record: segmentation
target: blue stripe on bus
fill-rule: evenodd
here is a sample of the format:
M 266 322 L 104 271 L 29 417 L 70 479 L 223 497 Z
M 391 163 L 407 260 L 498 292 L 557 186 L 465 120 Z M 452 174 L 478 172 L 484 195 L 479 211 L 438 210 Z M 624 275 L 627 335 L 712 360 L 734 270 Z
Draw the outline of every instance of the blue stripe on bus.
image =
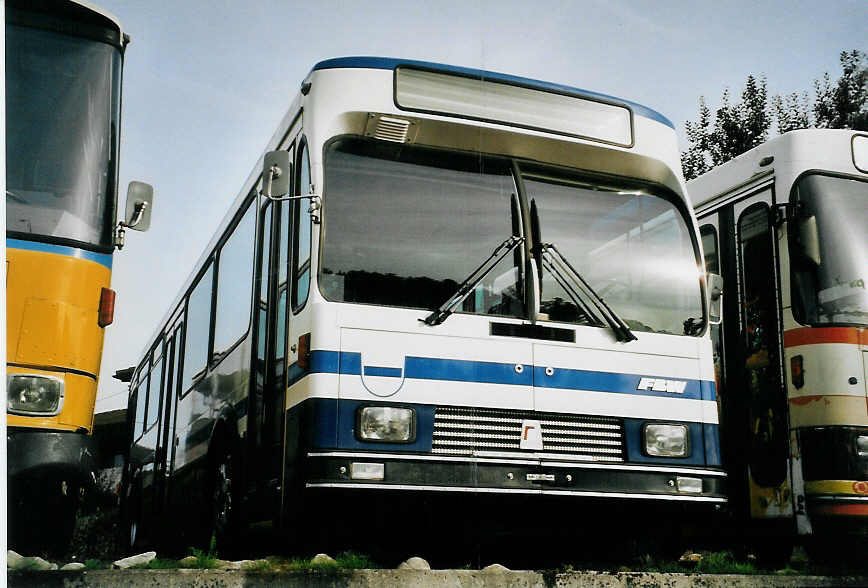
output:
M 636 389 L 641 375 L 555 368 L 551 376 L 546 375 L 544 367 L 523 365 L 520 374 L 514 364 L 477 361 L 414 357 L 407 355 L 403 371 L 406 378 L 419 379 L 533 386 L 544 388 L 569 389 L 712 401 L 716 399 L 714 383 L 709 381 L 674 379 L 686 383 L 683 393 L 665 392 L 641 389 Z M 343 375 L 362 375 L 361 353 L 315 350 L 311 352 L 310 371 L 314 373 L 339 373 Z M 364 374 L 373 376 L 401 377 L 401 368 L 394 367 L 364 366 Z M 295 368 L 295 363 L 290 369 L 290 383 L 294 383 L 306 373 Z
M 672 397 L 691 399 L 700 399 L 700 380 L 676 380 L 687 383 L 683 393 L 666 392 L 642 389 L 637 389 L 637 385 L 642 377 L 634 374 L 627 374 L 555 368 L 551 376 L 545 374 L 546 368 L 537 366 L 534 370 L 534 383 L 536 387 L 583 390 L 605 392 L 636 394 L 645 396 Z
M 548 91 L 578 95 L 594 99 L 600 99 L 628 105 L 636 115 L 656 121 L 674 129 L 674 124 L 662 114 L 650 108 L 640 104 L 605 94 L 560 84 L 489 71 L 422 61 L 380 57 L 360 56 L 327 59 L 314 65 L 311 71 L 342 68 L 359 68 L 393 70 L 400 66 L 412 66 L 439 71 L 458 74 L 475 78 L 503 82 Z
M 7 238 L 6 244 L 7 249 L 16 249 L 30 251 L 56 254 L 96 262 L 110 269 L 112 266 L 112 255 L 94 252 L 78 248 L 39 242 Z
M 516 365 L 489 362 L 413 357 L 407 356 L 406 361 L 406 378 L 419 379 L 454 381 L 465 381 L 469 382 L 522 385 L 528 386 L 532 385 L 532 366 L 523 365 L 520 373 L 516 371 Z
M 403 374 L 403 369 L 401 368 L 382 367 L 374 366 L 364 366 L 364 375 L 371 376 L 401 378 Z

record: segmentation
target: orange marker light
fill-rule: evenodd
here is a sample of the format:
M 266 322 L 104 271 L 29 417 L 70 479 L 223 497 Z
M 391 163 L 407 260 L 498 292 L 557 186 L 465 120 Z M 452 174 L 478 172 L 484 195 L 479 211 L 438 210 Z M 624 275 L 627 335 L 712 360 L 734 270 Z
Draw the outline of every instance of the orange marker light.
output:
M 790 364 L 791 366 L 791 377 L 793 385 L 798 389 L 802 388 L 804 384 L 803 357 L 802 355 L 796 355 L 791 358 Z
M 112 289 L 102 287 L 101 291 L 98 318 L 98 325 L 101 327 L 105 327 L 109 325 L 113 322 L 113 317 L 115 304 L 116 294 Z
M 299 368 L 306 370 L 310 368 L 310 333 L 305 334 L 300 336 L 298 342 L 298 353 L 297 364 Z

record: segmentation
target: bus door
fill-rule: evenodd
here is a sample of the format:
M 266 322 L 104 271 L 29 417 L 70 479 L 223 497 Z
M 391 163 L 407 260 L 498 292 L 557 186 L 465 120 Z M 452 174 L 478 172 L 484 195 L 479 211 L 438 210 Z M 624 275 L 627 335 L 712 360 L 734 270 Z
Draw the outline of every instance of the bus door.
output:
M 177 412 L 177 390 L 179 383 L 183 325 L 182 318 L 178 318 L 168 331 L 169 337 L 166 353 L 165 384 L 163 390 L 162 412 L 160 420 L 162 424 L 155 453 L 155 485 L 154 512 L 158 515 L 166 509 L 175 447 L 175 419 Z
M 286 352 L 288 247 L 289 223 L 291 204 L 287 202 L 266 202 L 262 205 L 259 238 L 257 290 L 256 337 L 252 359 L 254 363 L 248 421 L 248 504 L 247 513 L 251 521 L 270 519 L 279 511 L 283 457 L 283 417 L 285 396 Z
M 724 295 L 723 332 L 716 332 L 723 344 L 720 362 L 726 369 L 721 378 L 726 458 L 735 485 L 742 481 L 742 488 L 733 487 L 735 505 L 739 505 L 755 519 L 771 519 L 792 517 L 793 502 L 788 469 L 789 447 L 788 407 L 783 371 L 780 287 L 773 187 L 769 184 L 742 199 L 718 209 L 710 222 L 700 221 L 708 234 L 708 224 L 716 229 L 723 268 L 724 283 L 729 296 Z

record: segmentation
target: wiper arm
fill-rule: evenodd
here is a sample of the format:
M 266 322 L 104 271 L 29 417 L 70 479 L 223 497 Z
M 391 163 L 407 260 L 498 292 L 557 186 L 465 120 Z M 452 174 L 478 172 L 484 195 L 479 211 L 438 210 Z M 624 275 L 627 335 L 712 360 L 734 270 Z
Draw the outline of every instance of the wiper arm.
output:
M 503 258 L 524 241 L 524 237 L 513 235 L 506 239 L 494 249 L 491 255 L 466 278 L 458 287 L 455 293 L 437 309 L 425 318 L 419 321 L 431 326 L 439 325 L 452 313 L 451 309 L 460 304 Z
M 563 255 L 554 244 L 541 243 L 542 256 L 549 255 L 549 263 L 559 268 L 561 277 L 569 277 L 574 284 L 580 287 L 596 308 L 616 335 L 617 341 L 628 342 L 638 339 L 626 324 L 605 301 L 602 297 L 600 297 Z
M 541 257 L 541 267 L 547 269 L 552 276 L 576 306 L 585 316 L 589 323 L 599 326 L 603 326 L 594 312 L 589 309 L 587 305 L 582 299 L 582 297 L 570 283 L 569 278 L 562 273 L 562 271 L 547 258 Z

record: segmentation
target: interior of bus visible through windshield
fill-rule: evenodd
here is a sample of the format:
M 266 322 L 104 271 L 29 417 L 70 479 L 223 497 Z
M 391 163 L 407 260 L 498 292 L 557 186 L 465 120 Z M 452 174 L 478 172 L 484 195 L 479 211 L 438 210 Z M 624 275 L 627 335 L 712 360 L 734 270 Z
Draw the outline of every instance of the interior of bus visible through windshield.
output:
M 456 152 L 346 137 L 332 142 L 326 150 L 323 240 L 319 286 L 328 300 L 434 310 L 453 295 L 460 284 L 509 237 L 524 238 L 525 215 L 533 204 L 540 232 L 532 238 L 553 247 L 633 330 L 677 334 L 694 334 L 704 321 L 697 248 L 683 213 L 658 188 L 626 180 L 594 178 L 585 174 L 476 153 Z M 455 309 L 459 312 L 527 318 L 525 248 L 517 247 L 494 266 Z M 540 319 L 566 323 L 602 326 L 601 314 L 572 277 L 545 255 L 541 257 Z
M 117 150 L 120 92 L 121 56 L 118 48 L 109 44 L 35 28 L 6 24 L 6 173 L 7 231 L 28 238 L 32 236 L 71 240 L 103 248 L 111 248 L 114 216 L 114 172 Z
M 849 324 L 868 325 L 868 200 L 868 182 L 849 178 L 817 174 L 811 174 L 799 179 L 793 193 L 794 202 L 799 203 L 798 216 L 800 220 L 815 218 L 819 248 L 819 260 L 810 261 L 800 255 L 799 232 L 797 228 L 789 232 L 793 265 L 793 307 L 798 320 L 808 324 Z

